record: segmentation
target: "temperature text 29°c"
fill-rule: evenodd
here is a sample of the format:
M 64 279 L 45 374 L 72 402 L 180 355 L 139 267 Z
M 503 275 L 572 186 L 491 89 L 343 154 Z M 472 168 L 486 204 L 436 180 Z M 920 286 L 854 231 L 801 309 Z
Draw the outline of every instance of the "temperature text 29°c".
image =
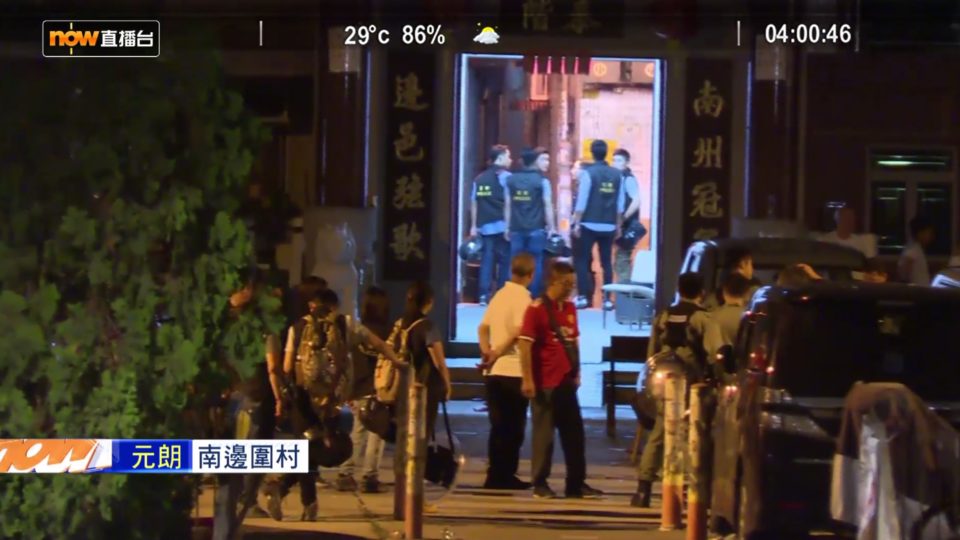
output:
M 372 42 L 387 45 L 390 41 L 390 31 L 386 29 L 380 28 L 376 25 L 365 25 L 361 26 L 345 26 L 344 46 L 366 46 Z

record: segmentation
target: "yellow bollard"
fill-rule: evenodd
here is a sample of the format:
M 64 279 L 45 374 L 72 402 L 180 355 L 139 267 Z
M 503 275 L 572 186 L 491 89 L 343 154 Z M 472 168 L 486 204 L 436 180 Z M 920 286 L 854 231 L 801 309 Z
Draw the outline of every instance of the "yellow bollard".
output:
M 661 531 L 673 531 L 681 527 L 684 460 L 683 420 L 686 381 L 682 374 L 668 373 L 664 381 L 664 462 L 662 478 L 662 498 Z
M 411 373 L 411 383 L 409 388 L 406 451 L 404 520 L 405 524 L 405 539 L 410 540 L 418 540 L 423 538 L 424 491 L 424 475 L 426 460 L 426 435 L 425 431 L 426 391 L 423 384 L 415 380 Z
M 705 384 L 695 384 L 691 387 L 690 396 L 690 408 L 688 453 L 690 460 L 690 465 L 688 469 L 688 490 L 686 540 L 707 540 L 707 505 L 709 500 L 708 485 L 709 436 L 708 416 L 706 410 L 707 402 L 711 388 Z

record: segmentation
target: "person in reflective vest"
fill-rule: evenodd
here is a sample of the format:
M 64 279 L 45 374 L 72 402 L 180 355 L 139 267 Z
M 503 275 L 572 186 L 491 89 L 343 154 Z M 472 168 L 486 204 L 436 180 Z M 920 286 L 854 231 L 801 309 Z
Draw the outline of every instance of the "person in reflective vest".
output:
M 622 175 L 620 171 L 607 164 L 606 159 L 608 151 L 607 143 L 602 140 L 596 140 L 591 145 L 591 152 L 595 161 L 590 165 L 582 168 L 578 180 L 578 190 L 572 228 L 577 248 L 576 259 L 578 296 L 575 303 L 578 310 L 590 307 L 595 288 L 595 282 L 592 270 L 592 258 L 593 246 L 597 244 L 603 275 L 603 284 L 611 284 L 613 279 L 612 251 L 614 239 L 619 235 L 621 216 L 624 210 L 624 199 L 621 187 Z M 609 298 L 604 298 L 603 308 L 607 310 L 613 309 L 613 305 Z
M 527 253 L 533 256 L 535 261 L 535 268 L 530 288 L 532 296 L 536 298 L 543 294 L 543 276 L 544 254 L 548 234 L 554 234 L 556 230 L 552 200 L 552 185 L 545 175 L 550 163 L 550 155 L 545 148 L 524 149 L 522 155 L 523 169 L 512 174 L 507 180 L 507 194 L 505 208 L 505 218 L 507 222 L 507 232 L 505 236 L 510 242 L 511 259 L 522 253 Z
M 470 236 L 479 238 L 483 243 L 478 289 L 479 303 L 485 306 L 492 294 L 491 285 L 495 280 L 498 291 L 509 277 L 510 267 L 510 246 L 504 235 L 507 228 L 504 212 L 507 177 L 511 176 L 507 169 L 511 163 L 511 154 L 507 145 L 493 145 L 489 153 L 489 167 L 475 178 L 472 191 Z
M 667 350 L 673 350 L 696 373 L 702 373 L 705 358 L 703 345 L 709 322 L 709 316 L 704 308 L 700 305 L 703 295 L 703 279 L 699 274 L 689 272 L 679 275 L 678 282 L 679 300 L 658 316 L 652 333 L 648 352 L 648 356 Z M 657 473 L 662 470 L 664 455 L 664 418 L 663 405 L 660 401 L 657 406 L 657 415 L 654 426 L 649 435 L 638 466 L 638 488 L 631 501 L 631 506 L 647 508 L 650 506 L 652 484 L 656 479 Z

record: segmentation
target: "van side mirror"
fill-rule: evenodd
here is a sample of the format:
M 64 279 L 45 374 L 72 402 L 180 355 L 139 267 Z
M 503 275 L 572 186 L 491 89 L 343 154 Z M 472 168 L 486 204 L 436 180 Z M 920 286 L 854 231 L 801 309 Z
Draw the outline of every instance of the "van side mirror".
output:
M 718 362 L 722 365 L 725 372 L 729 374 L 733 374 L 736 373 L 737 368 L 732 345 L 725 345 L 718 350 Z

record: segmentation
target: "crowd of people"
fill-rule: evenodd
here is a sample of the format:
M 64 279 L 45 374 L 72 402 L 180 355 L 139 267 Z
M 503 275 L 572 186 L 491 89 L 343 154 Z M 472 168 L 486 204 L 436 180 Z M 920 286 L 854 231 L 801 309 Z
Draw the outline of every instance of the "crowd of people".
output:
M 235 538 L 245 515 L 283 520 L 282 500 L 298 484 L 305 522 L 315 520 L 318 513 L 316 485 L 321 481 L 319 467 L 337 468 L 336 490 L 378 493 L 381 487 L 378 475 L 387 435 L 369 429 L 360 416 L 377 399 L 378 371 L 384 362 L 398 369 L 413 368 L 416 379 L 426 387 L 428 438 L 433 432 L 439 402 L 450 398 L 451 386 L 441 336 L 429 317 L 435 300 L 429 284 L 416 281 L 408 290 L 402 316 L 391 324 L 389 298 L 384 290 L 373 286 L 362 295 L 359 319 L 341 311 L 341 301 L 321 277 L 312 276 L 283 295 L 282 289 L 266 287 L 262 273 L 254 271 L 240 289 L 229 297 L 227 325 L 259 307 L 258 297 L 272 294 L 281 300 L 287 323 L 282 333 L 263 331 L 263 359 L 249 377 L 235 377 L 228 409 L 234 412 L 228 437 L 267 440 L 279 432 L 285 436 L 304 437 L 310 441 L 310 473 L 285 475 L 266 483 L 261 475 L 220 475 L 215 500 L 214 539 L 223 540 Z M 266 495 L 266 510 L 256 503 L 259 491 Z M 223 349 L 226 365 L 231 365 L 230 351 Z M 361 483 L 357 483 L 356 470 L 362 473 Z
M 489 167 L 474 179 L 471 196 L 470 237 L 480 242 L 479 303 L 487 306 L 493 292 L 500 290 L 509 278 L 511 259 L 524 252 L 534 257 L 534 273 L 529 287 L 534 297 L 539 298 L 544 292 L 543 279 L 546 249 L 549 241 L 558 235 L 558 221 L 553 198 L 553 186 L 547 175 L 550 165 L 550 153 L 544 148 L 526 148 L 521 152 L 519 169 L 511 170 L 513 160 L 510 149 L 504 145 L 494 145 L 488 155 Z M 640 220 L 639 182 L 630 169 L 630 153 L 624 149 L 614 150 L 611 164 L 607 162 L 609 150 L 606 142 L 597 139 L 591 145 L 592 163 L 577 166 L 574 174 L 575 192 L 570 228 L 574 246 L 573 255 L 576 276 L 577 296 L 573 303 L 578 310 L 591 306 L 596 281 L 592 269 L 594 247 L 597 248 L 604 284 L 612 283 L 614 275 L 613 247 L 618 246 L 616 268 L 622 280 L 628 277 L 633 249 L 647 232 Z M 602 308 L 613 309 L 612 299 L 605 297 Z

